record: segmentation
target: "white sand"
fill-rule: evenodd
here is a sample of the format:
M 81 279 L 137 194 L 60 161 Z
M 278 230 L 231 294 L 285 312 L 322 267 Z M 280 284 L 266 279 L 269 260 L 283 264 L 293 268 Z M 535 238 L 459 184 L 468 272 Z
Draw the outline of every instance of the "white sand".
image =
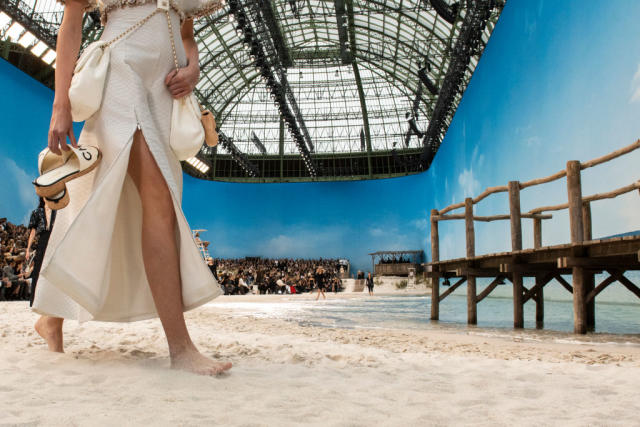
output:
M 231 316 L 230 301 L 277 301 L 280 296 L 219 297 L 215 303 L 187 313 L 193 338 L 205 354 L 234 362 L 231 374 L 217 379 L 169 370 L 163 333 L 157 320 L 123 324 L 69 322 L 65 327 L 67 354 L 50 354 L 31 328 L 36 319 L 25 302 L 0 303 L 0 425 L 240 425 L 244 426 L 327 425 L 367 426 L 376 425 L 418 426 L 431 425 L 637 425 L 640 412 L 638 385 L 640 381 L 640 349 L 637 345 L 613 344 L 559 344 L 553 340 L 533 341 L 512 336 L 490 337 L 457 331 L 349 330 L 302 327 L 292 322 Z

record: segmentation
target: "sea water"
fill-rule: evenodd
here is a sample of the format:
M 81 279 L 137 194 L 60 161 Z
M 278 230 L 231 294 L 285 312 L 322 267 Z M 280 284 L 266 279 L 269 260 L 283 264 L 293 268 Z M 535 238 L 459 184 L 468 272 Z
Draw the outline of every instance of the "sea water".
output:
M 371 298 L 365 294 L 356 298 L 334 294 L 331 299 L 315 301 L 292 295 L 279 302 L 224 303 L 224 305 L 239 314 L 270 318 L 277 318 L 304 324 L 324 327 L 353 328 L 429 329 L 442 328 L 472 330 L 476 332 L 509 333 L 513 328 L 513 310 L 512 287 L 507 281 L 507 285 L 499 286 L 477 306 L 477 326 L 467 326 L 466 288 L 462 286 L 440 303 L 440 322 L 430 322 L 431 299 L 430 295 L 375 295 Z M 597 296 L 596 303 L 596 332 L 603 336 L 611 334 L 624 334 L 640 343 L 640 300 L 619 283 L 614 283 Z M 558 283 L 552 282 L 544 288 L 544 331 L 534 331 L 537 335 L 558 332 L 573 332 L 573 310 L 572 295 Z M 535 330 L 535 303 L 531 300 L 524 306 L 525 330 Z M 477 288 L 479 294 L 488 283 L 479 280 Z M 626 274 L 633 282 L 640 283 L 638 275 Z M 605 276 L 596 276 L 596 284 L 603 280 Z M 448 288 L 441 286 L 441 293 Z M 525 282 L 529 288 L 533 283 Z

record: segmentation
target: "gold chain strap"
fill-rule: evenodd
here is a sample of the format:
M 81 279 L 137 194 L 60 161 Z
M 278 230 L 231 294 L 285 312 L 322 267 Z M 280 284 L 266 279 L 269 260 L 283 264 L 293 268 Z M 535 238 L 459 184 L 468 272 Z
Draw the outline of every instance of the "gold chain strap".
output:
M 171 42 L 172 52 L 174 60 L 174 63 L 176 71 L 180 68 L 179 67 L 176 51 L 173 32 L 172 27 L 170 15 L 168 9 L 163 10 L 165 11 L 168 27 L 169 33 L 169 37 Z M 198 105 L 200 110 L 203 111 L 205 110 L 204 106 L 199 103 L 201 102 L 197 102 Z
M 171 43 L 172 51 L 174 60 L 175 68 L 177 71 L 179 68 L 174 39 L 170 15 L 168 9 L 164 9 L 165 12 L 169 31 L 169 36 Z
M 157 13 L 159 9 L 157 9 L 149 15 L 142 19 L 115 38 L 101 46 L 103 50 L 108 47 L 117 41 L 123 38 L 129 34 L 137 29 L 144 24 L 153 16 Z

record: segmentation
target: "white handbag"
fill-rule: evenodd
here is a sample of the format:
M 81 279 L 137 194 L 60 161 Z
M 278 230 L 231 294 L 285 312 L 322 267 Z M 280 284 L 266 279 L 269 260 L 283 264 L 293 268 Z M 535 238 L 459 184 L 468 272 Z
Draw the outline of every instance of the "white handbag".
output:
M 173 104 L 171 120 L 170 141 L 170 145 L 174 153 L 179 160 L 185 160 L 194 156 L 198 153 L 204 142 L 205 138 L 205 130 L 202 123 L 202 115 L 199 103 L 193 92 L 188 95 L 179 99 L 173 99 Z M 165 11 L 168 27 L 174 61 L 175 69 L 179 69 L 175 46 L 171 21 L 167 7 L 159 1 L 159 7 Z
M 172 149 L 174 153 L 179 160 L 185 160 L 195 156 L 199 151 L 203 144 L 205 137 L 205 132 L 201 120 L 201 113 L 199 105 L 195 96 L 192 93 L 180 99 L 174 99 L 171 120 L 170 143 Z
M 158 10 L 155 11 L 132 26 L 115 38 L 107 42 L 99 40 L 88 45 L 76 62 L 69 90 L 69 96 L 71 107 L 72 120 L 78 122 L 84 121 L 91 117 L 101 106 L 107 72 L 109 67 L 110 59 L 110 46 L 147 22 Z
M 86 120 L 94 114 L 100 107 L 102 100 L 106 75 L 108 69 L 110 56 L 110 51 L 106 42 L 101 41 L 97 41 L 90 44 L 85 50 L 76 63 L 69 91 L 69 97 L 71 105 L 71 113 L 73 121 L 80 122 Z

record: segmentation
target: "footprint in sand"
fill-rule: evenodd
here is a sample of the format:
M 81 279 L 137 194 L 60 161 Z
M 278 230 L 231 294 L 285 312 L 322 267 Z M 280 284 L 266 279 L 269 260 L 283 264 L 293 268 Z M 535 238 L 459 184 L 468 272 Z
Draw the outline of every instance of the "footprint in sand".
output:
M 292 358 L 290 359 L 292 363 L 300 363 L 305 361 L 306 359 L 304 356 L 297 353 L 290 357 Z
M 107 376 L 103 375 L 95 375 L 88 378 L 90 383 L 95 385 L 103 383 L 107 378 Z
M 135 349 L 130 351 L 130 355 L 136 358 L 141 358 L 139 359 L 146 358 L 144 359 L 149 358 L 156 356 L 155 352 L 144 351 Z
M 327 354 L 326 357 L 334 361 L 339 361 L 343 359 L 343 356 L 341 355 L 331 355 Z

